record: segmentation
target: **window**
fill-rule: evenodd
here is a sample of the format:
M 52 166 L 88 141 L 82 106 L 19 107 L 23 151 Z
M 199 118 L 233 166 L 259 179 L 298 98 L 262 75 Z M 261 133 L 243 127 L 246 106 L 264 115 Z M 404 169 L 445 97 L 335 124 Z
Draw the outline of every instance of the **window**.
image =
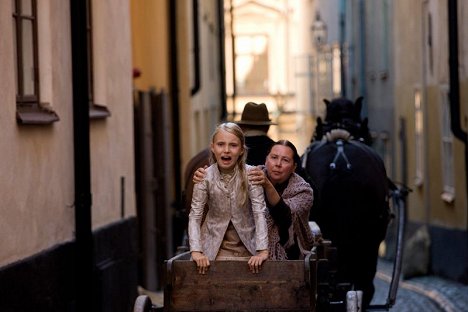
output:
M 420 187 L 423 183 L 424 173 L 423 167 L 424 163 L 424 157 L 423 159 L 424 151 L 423 138 L 424 128 L 423 117 L 423 113 L 421 105 L 421 94 L 420 90 L 415 90 L 414 96 L 415 118 L 415 170 L 416 168 L 415 177 L 415 185 Z
M 455 196 L 454 176 L 453 155 L 453 136 L 451 132 L 450 124 L 449 103 L 449 95 L 447 87 L 443 87 L 441 94 L 441 146 L 441 152 L 443 188 L 442 194 L 441 196 L 443 200 L 449 203 L 453 203 Z
M 59 120 L 58 115 L 51 109 L 49 104 L 45 103 L 40 103 L 39 84 L 38 47 L 37 24 L 37 11 L 36 0 L 13 0 L 12 3 L 15 57 L 16 96 L 17 108 L 17 121 L 21 124 L 49 124 Z
M 342 57 L 341 52 L 342 54 L 342 50 L 339 45 L 335 45 L 332 49 L 332 72 L 333 72 L 332 76 L 333 78 L 332 83 L 332 87 L 334 96 L 339 96 L 342 92 L 342 84 L 343 86 L 342 78 L 343 80 L 342 73 Z
M 250 35 L 240 35 L 235 38 L 235 67 L 236 80 L 235 82 L 238 93 L 244 95 L 263 95 L 268 94 L 269 86 L 268 75 L 268 50 L 269 44 L 267 36 L 262 34 L 254 34 Z
M 94 76 L 94 68 L 93 45 L 93 39 L 92 6 L 92 0 L 87 0 L 87 40 L 88 46 L 87 44 L 88 52 L 87 50 L 88 60 L 88 88 L 89 92 L 88 96 L 89 100 L 89 113 L 90 119 L 99 119 L 106 118 L 110 116 L 110 112 L 106 106 L 97 104 L 95 103 Z

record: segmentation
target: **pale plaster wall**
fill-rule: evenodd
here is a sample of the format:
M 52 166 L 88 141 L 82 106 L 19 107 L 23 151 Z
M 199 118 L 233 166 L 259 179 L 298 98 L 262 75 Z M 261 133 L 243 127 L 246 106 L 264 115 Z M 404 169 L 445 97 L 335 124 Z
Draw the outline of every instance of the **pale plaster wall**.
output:
M 124 192 L 125 204 L 124 202 L 125 216 L 136 215 L 134 183 L 134 146 L 132 79 L 130 9 L 129 0 L 99 0 L 93 2 L 93 12 L 94 16 L 93 33 L 94 61 L 96 78 L 95 93 L 101 95 L 96 100 L 98 104 L 106 105 L 111 112 L 111 116 L 105 120 L 99 120 L 91 121 L 91 152 L 93 205 L 92 209 L 93 227 L 98 227 L 119 219 L 121 212 L 121 177 L 125 178 Z
M 46 82 L 41 87 L 41 101 L 46 100 L 60 117 L 60 121 L 44 126 L 26 126 L 17 124 L 16 119 L 14 56 L 11 1 L 0 1 L 0 56 L 0 70 L 2 74 L 0 81 L 0 96 L 2 103 L 0 110 L 2 160 L 0 164 L 0 216 L 0 265 L 5 265 L 32 255 L 74 238 L 74 178 L 71 62 L 70 14 L 68 1 L 54 0 L 40 0 L 38 4 L 38 17 L 49 17 L 41 20 L 39 29 L 40 77 Z M 100 72 L 99 79 L 104 79 L 105 90 L 100 92 L 100 97 L 113 113 L 106 121 L 91 121 L 91 146 L 93 210 L 93 229 L 108 224 L 120 218 L 120 176 L 126 177 L 125 198 L 126 217 L 135 215 L 133 141 L 133 123 L 129 7 L 128 0 L 107 0 L 94 2 L 96 11 L 106 15 L 95 20 L 96 36 L 107 40 L 95 50 Z
M 58 1 L 49 1 L 43 9 L 51 11 L 42 13 L 50 14 L 50 19 L 45 22 L 54 30 L 50 38 L 49 58 L 53 61 L 50 67 L 44 69 L 44 75 L 49 76 L 51 71 L 54 78 L 50 80 L 49 87 L 52 91 L 48 100 L 62 120 L 49 126 L 20 126 L 16 123 L 15 112 L 16 114 L 14 63 L 14 52 L 12 30 L 12 16 L 11 1 L 1 1 L 0 6 L 0 27 L 2 35 L 0 50 L 0 69 L 2 76 L 0 83 L 0 95 L 2 99 L 1 114 L 2 133 L 0 143 L 2 158 L 0 165 L 1 196 L 0 207 L 0 235 L 2 239 L 0 245 L 0 266 L 28 256 L 59 243 L 73 238 L 74 221 L 73 198 L 73 142 L 71 113 L 72 107 L 71 98 L 70 31 L 68 2 Z

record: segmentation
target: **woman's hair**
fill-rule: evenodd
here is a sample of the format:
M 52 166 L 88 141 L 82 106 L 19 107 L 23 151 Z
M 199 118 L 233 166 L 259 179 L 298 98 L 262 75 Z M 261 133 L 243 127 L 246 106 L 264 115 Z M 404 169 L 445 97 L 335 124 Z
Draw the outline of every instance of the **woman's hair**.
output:
M 272 148 L 277 145 L 280 145 L 289 147 L 293 152 L 293 159 L 294 163 L 298 166 L 300 166 L 301 160 L 300 162 L 300 157 L 294 144 L 288 140 L 279 140 L 274 143 L 271 146 L 268 152 L 268 154 L 270 153 Z
M 242 147 L 244 151 L 237 159 L 237 165 L 241 179 L 241 191 L 239 194 L 240 203 L 244 203 L 247 198 L 248 183 L 248 179 L 247 174 L 245 169 L 247 154 L 247 147 L 245 143 L 245 137 L 243 132 L 241 128 L 237 124 L 230 122 L 227 122 L 219 124 L 213 133 L 211 138 L 211 142 L 214 143 L 215 136 L 222 130 L 232 134 L 236 136 L 240 141 Z M 216 163 L 215 153 L 211 152 L 210 160 L 210 164 Z

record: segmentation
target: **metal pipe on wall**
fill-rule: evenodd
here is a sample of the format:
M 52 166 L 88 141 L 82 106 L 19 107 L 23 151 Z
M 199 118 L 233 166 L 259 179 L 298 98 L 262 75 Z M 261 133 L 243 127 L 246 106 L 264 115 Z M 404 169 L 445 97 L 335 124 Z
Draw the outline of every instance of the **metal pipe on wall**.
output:
M 449 47 L 449 64 L 450 86 L 449 98 L 450 100 L 450 108 L 451 128 L 453 135 L 465 144 L 465 176 L 466 190 L 467 210 L 468 208 L 468 137 L 467 132 L 462 129 L 460 118 L 460 97 L 459 74 L 458 45 L 458 29 L 457 0 L 448 0 L 448 25 Z
M 225 58 L 226 60 L 225 51 L 225 38 L 224 15 L 224 0 L 218 0 L 217 4 L 218 6 L 218 16 L 217 16 L 219 28 L 218 37 L 220 47 L 219 50 L 219 70 L 221 75 L 220 96 L 221 107 L 220 120 L 226 120 L 227 118 L 226 81 L 226 75 Z
M 234 24 L 234 5 L 233 0 L 230 0 L 230 6 L 229 10 L 230 18 L 231 45 L 232 77 L 232 96 L 233 114 L 232 119 L 235 120 L 236 118 L 236 98 L 237 94 L 236 81 L 236 47 L 235 43 Z
M 340 29 L 340 59 L 341 81 L 341 94 L 342 98 L 347 96 L 346 84 L 347 84 L 345 64 L 345 56 L 344 56 L 346 36 L 346 0 L 341 0 L 340 3 L 340 15 L 339 19 Z
M 173 135 L 172 139 L 173 145 L 173 159 L 174 179 L 175 197 L 177 202 L 173 204 L 177 207 L 180 206 L 181 196 L 181 154 L 180 139 L 179 98 L 179 82 L 177 48 L 177 1 L 169 1 L 169 28 L 170 36 L 169 34 L 170 64 L 170 90 L 172 122 Z
M 365 12 L 366 12 L 364 0 L 359 0 L 359 22 L 360 44 L 360 63 L 359 76 L 360 84 L 359 82 L 360 96 L 364 96 L 363 107 L 362 105 L 361 116 L 367 116 L 368 114 L 367 99 L 366 101 L 367 96 L 366 67 L 366 21 Z
M 88 61 L 87 23 L 88 1 L 70 0 L 72 68 L 73 118 L 74 154 L 75 196 L 74 200 L 75 216 L 75 252 L 76 306 L 76 311 L 93 311 L 95 299 L 93 296 L 94 266 L 93 243 L 91 212 L 92 200 L 91 189 L 89 124 L 88 87 Z
M 199 92 L 201 85 L 201 79 L 200 75 L 201 75 L 200 69 L 201 65 L 200 54 L 200 40 L 199 17 L 199 0 L 192 0 L 192 12 L 193 16 L 192 21 L 193 21 L 192 28 L 193 32 L 194 48 L 194 85 L 191 90 L 191 96 L 193 96 Z
M 448 14 L 449 58 L 450 84 L 450 95 L 449 93 L 450 101 L 451 123 L 451 129 L 455 137 L 467 144 L 467 133 L 462 130 L 460 119 L 460 100 L 459 73 L 458 69 L 459 65 L 458 52 L 458 25 L 457 4 L 457 0 L 448 0 Z

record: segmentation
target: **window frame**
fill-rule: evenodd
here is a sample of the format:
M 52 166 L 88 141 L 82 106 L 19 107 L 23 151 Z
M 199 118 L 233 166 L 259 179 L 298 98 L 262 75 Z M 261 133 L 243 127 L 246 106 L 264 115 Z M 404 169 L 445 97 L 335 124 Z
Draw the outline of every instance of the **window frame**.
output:
M 443 85 L 440 90 L 441 100 L 440 104 L 441 110 L 440 118 L 441 144 L 441 156 L 442 180 L 443 188 L 441 194 L 442 200 L 450 204 L 454 202 L 455 198 L 455 171 L 453 154 L 454 155 L 453 149 L 454 140 L 450 125 L 450 107 L 449 86 Z
M 87 38 L 88 46 L 87 44 L 88 52 L 87 50 L 88 58 L 88 87 L 89 113 L 89 117 L 91 120 L 98 119 L 104 119 L 110 116 L 111 114 L 107 106 L 99 104 L 94 103 L 94 58 L 93 51 L 94 53 L 93 44 L 93 29 L 92 0 L 87 0 L 87 19 L 86 34 Z
M 40 80 L 38 42 L 38 25 L 37 0 L 30 0 L 31 11 L 31 15 L 27 15 L 23 13 L 21 0 L 12 0 L 12 15 L 14 27 L 15 61 L 16 73 L 16 119 L 19 124 L 33 124 L 37 125 L 44 124 L 50 124 L 59 120 L 58 116 L 51 108 L 49 104 L 40 102 Z M 33 94 L 24 94 L 24 71 L 25 73 L 23 58 L 26 52 L 23 48 L 23 37 L 24 39 L 23 24 L 24 20 L 31 20 L 32 42 L 32 52 L 33 88 Z
M 425 125 L 424 122 L 423 101 L 421 89 L 417 87 L 414 90 L 413 95 L 413 99 L 415 122 L 414 128 L 415 150 L 415 177 L 414 182 L 417 187 L 421 187 L 423 185 L 425 172 L 424 171 L 424 133 L 424 129 Z

